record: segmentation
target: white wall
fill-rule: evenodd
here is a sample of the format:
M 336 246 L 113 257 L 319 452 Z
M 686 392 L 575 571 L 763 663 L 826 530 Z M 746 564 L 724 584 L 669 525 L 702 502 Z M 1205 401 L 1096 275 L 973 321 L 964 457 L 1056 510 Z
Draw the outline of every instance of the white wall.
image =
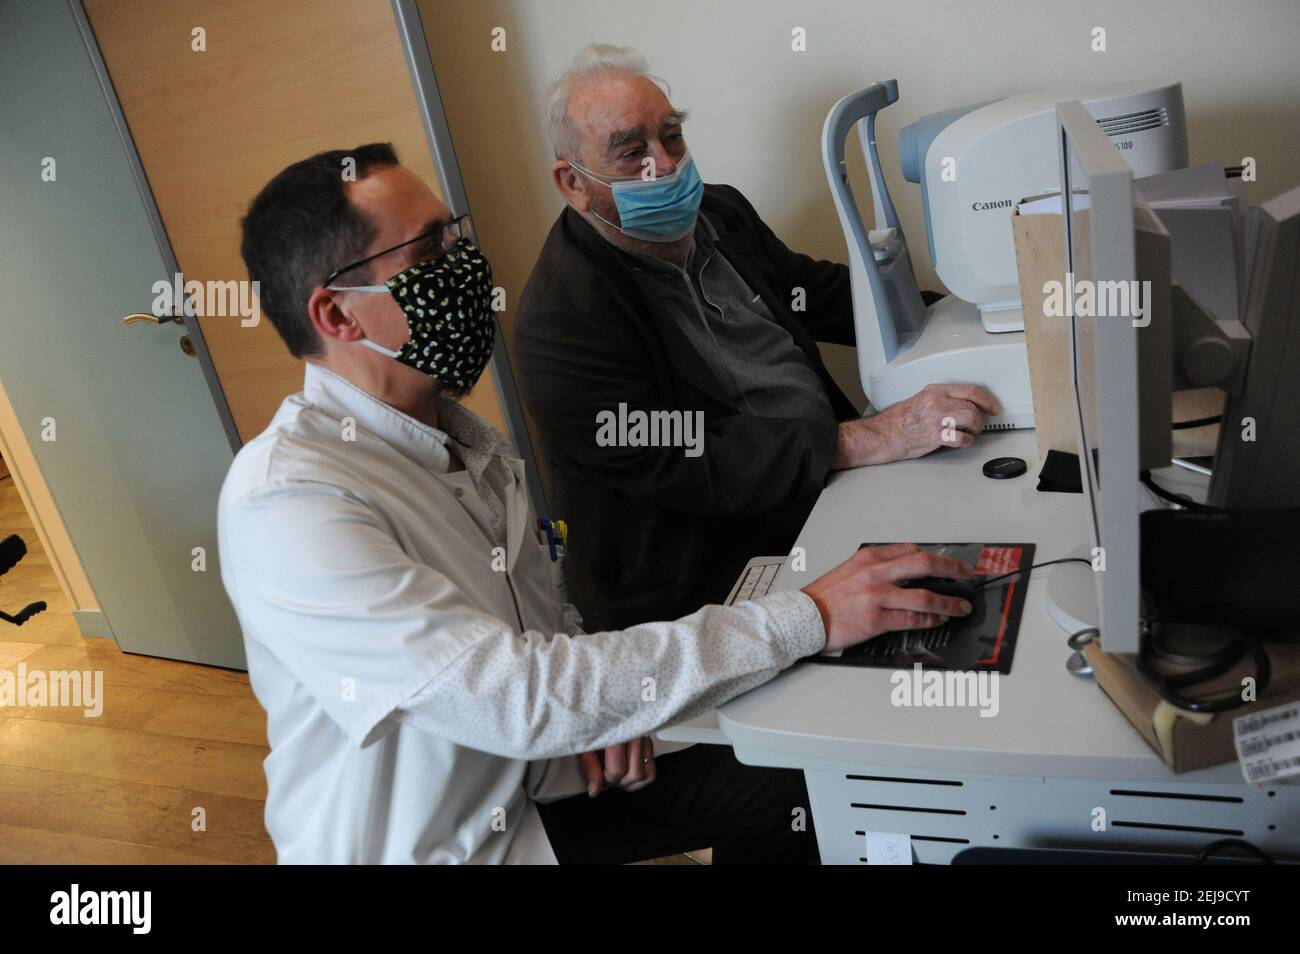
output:
M 962 2 L 958 0 L 655 0 L 425 0 L 420 5 L 470 199 L 486 250 L 514 300 L 562 203 L 548 180 L 549 152 L 540 105 L 545 84 L 586 43 L 598 41 L 637 46 L 672 87 L 674 104 L 691 109 L 686 138 L 705 180 L 740 187 L 787 245 L 813 255 L 844 260 L 844 245 L 820 162 L 819 134 L 826 112 L 840 96 L 880 79 L 897 77 L 901 100 L 881 114 L 878 130 L 892 196 L 904 221 L 922 287 L 941 288 L 928 261 L 918 188 L 898 175 L 897 130 L 925 113 L 1049 85 L 1097 83 L 1115 79 L 1169 77 L 1183 81 L 1192 162 L 1257 158 L 1259 179 L 1250 190 L 1256 204 L 1300 182 L 1300 2 L 1293 0 L 1147 0 Z M 864 173 L 853 181 L 865 215 L 872 214 Z M 1091 52 L 1091 30 L 1106 28 L 1108 52 Z M 791 29 L 807 30 L 807 53 L 791 52 Z M 506 27 L 507 52 L 491 51 L 491 30 Z M 841 354 L 836 374 L 856 375 Z

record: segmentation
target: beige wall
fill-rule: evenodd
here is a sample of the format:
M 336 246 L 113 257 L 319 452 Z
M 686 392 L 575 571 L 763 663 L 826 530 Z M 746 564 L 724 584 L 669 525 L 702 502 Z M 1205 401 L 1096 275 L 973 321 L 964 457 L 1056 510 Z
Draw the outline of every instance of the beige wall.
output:
M 928 262 L 918 187 L 900 179 L 896 147 L 898 130 L 924 113 L 1050 85 L 1095 83 L 1118 79 L 1170 77 L 1183 81 L 1192 161 L 1257 159 L 1260 179 L 1251 189 L 1251 201 L 1260 202 L 1300 182 L 1294 144 L 1300 124 L 1300 4 L 1292 0 L 1157 0 L 1150 2 L 1019 0 L 991 3 L 962 0 L 708 0 L 546 0 L 422 0 L 420 5 L 476 223 L 498 276 L 515 301 L 560 203 L 545 174 L 551 158 L 540 108 L 545 83 L 586 43 L 600 41 L 637 46 L 672 87 L 674 102 L 692 110 L 686 136 L 704 179 L 740 187 L 787 245 L 814 255 L 843 260 L 846 252 L 820 161 L 820 131 L 826 112 L 839 97 L 879 79 L 899 78 L 901 100 L 884 112 L 878 125 L 891 193 L 903 219 L 923 287 L 941 288 Z M 1090 52 L 1090 32 L 1096 25 L 1107 29 L 1108 53 Z M 790 51 L 791 29 L 807 30 L 807 53 Z M 491 51 L 491 30 L 506 27 L 507 52 Z M 853 186 L 870 215 L 866 176 L 858 175 Z M 855 380 L 857 370 L 840 354 L 836 374 Z

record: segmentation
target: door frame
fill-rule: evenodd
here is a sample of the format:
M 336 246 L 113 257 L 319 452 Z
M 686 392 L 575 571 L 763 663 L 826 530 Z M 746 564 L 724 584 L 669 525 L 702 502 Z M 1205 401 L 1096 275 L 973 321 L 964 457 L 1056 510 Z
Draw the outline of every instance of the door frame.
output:
M 473 220 L 436 77 L 435 69 L 427 42 L 416 0 L 392 0 L 393 11 L 431 153 L 440 178 L 446 203 L 453 216 L 469 215 L 472 228 Z M 490 368 L 511 441 L 525 463 L 527 488 L 536 516 L 549 516 L 549 510 L 530 435 L 525 420 L 501 322 L 495 323 L 495 345 Z

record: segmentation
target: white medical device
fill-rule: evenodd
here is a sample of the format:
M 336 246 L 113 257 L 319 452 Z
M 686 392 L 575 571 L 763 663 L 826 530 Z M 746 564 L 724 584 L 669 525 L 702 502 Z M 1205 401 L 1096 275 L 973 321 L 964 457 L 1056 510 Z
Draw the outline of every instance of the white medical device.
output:
M 885 80 L 844 98 L 831 109 L 823 128 L 823 161 L 846 240 L 853 291 L 859 368 L 863 389 L 877 411 L 907 398 L 931 383 L 973 383 L 989 389 L 1003 405 L 1003 414 L 985 420 L 986 430 L 1033 427 L 1033 411 L 1010 216 L 1019 199 L 1058 189 L 1055 106 L 1058 101 L 1082 100 L 1139 177 L 1187 165 L 1186 129 L 1180 84 L 1119 83 L 1073 91 L 1061 90 L 1022 95 L 925 116 L 902 131 L 900 147 L 904 177 L 921 182 L 932 262 L 952 293 L 927 309 L 918 288 L 906 241 L 882 174 L 875 138 L 875 113 L 898 100 L 897 80 Z M 848 132 L 857 125 L 874 197 L 876 228 L 867 232 L 848 184 L 844 148 Z
M 1128 164 L 1135 179 L 1187 166 L 1188 150 L 1181 84 L 1136 81 L 1029 93 L 925 115 L 899 132 L 900 167 L 906 181 L 920 183 L 932 266 L 950 292 L 979 306 L 983 326 L 990 332 L 1023 330 L 1021 304 L 1010 219 L 1017 201 L 1058 189 L 1055 105 L 1061 101 L 1082 101 Z

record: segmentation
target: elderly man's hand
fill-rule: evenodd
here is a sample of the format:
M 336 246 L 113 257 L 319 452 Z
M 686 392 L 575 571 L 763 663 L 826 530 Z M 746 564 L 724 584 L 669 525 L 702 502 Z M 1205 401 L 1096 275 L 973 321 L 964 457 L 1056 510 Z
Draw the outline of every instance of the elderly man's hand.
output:
M 909 399 L 897 403 L 869 418 L 842 423 L 832 468 L 839 469 L 920 457 L 942 446 L 959 447 L 969 446 L 983 429 L 983 414 L 995 415 L 1001 413 L 1001 406 L 989 392 L 979 386 L 960 384 L 933 384 Z
M 616 785 L 626 791 L 635 791 L 645 787 L 655 781 L 656 775 L 652 740 L 648 737 L 641 737 L 631 742 L 613 745 L 600 752 L 583 753 L 579 758 L 587 783 L 588 795 L 593 798 L 600 793 L 606 785 Z

